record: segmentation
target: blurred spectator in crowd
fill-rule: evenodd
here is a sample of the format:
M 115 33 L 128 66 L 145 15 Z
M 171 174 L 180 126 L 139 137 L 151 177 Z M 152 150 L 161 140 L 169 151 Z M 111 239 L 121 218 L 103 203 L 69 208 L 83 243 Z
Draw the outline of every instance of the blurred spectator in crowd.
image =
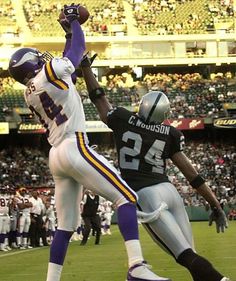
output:
M 7 193 L 7 189 L 4 186 L 0 186 L 0 203 L 1 201 L 0 208 L 0 251 L 5 251 L 3 252 L 10 250 L 8 243 L 8 234 L 10 231 L 10 227 L 9 229 L 10 224 L 9 207 L 9 198 Z
M 236 209 L 232 208 L 232 210 L 231 208 L 228 214 L 228 219 L 231 220 L 236 220 Z
M 49 242 L 51 243 L 55 234 L 56 228 L 56 220 L 55 205 L 51 203 L 51 200 L 47 200 L 45 203 L 45 208 L 46 208 L 45 212 L 45 216 L 43 218 L 48 239 Z
M 95 194 L 91 191 L 87 190 L 84 195 L 83 198 L 83 206 L 82 217 L 84 222 L 83 237 L 83 238 L 80 244 L 82 246 L 86 244 L 90 233 L 91 229 L 94 229 L 95 233 L 95 245 L 99 245 L 100 244 L 101 226 L 101 219 L 99 214 L 100 196 L 96 194 Z
M 111 225 L 112 217 L 114 213 L 114 211 L 112 207 L 112 202 L 105 200 L 101 203 L 100 207 L 101 217 L 101 229 L 102 235 L 107 235 L 105 234 L 111 235 Z
M 42 200 L 39 196 L 38 191 L 34 190 L 32 192 L 32 197 L 30 197 L 29 201 L 31 202 L 33 206 L 31 208 L 31 217 L 30 234 L 30 238 L 31 246 L 34 247 L 39 247 L 40 245 L 40 236 L 41 238 L 44 246 L 48 246 L 48 244 L 46 238 L 46 231 L 44 223 L 42 217 L 45 211 L 45 206 Z

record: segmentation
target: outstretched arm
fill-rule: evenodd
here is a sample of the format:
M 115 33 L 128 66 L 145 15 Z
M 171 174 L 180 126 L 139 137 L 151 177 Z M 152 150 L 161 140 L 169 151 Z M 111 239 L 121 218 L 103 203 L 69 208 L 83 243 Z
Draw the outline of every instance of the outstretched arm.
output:
M 60 14 L 58 20 L 57 20 L 59 24 L 60 24 L 62 28 L 65 32 L 66 43 L 65 44 L 63 54 L 62 52 L 63 57 L 65 57 L 69 50 L 71 46 L 71 42 L 72 34 L 71 27 L 70 23 L 66 20 L 63 9 L 62 9 Z M 71 77 L 74 84 L 76 83 L 76 72 L 72 73 Z
M 63 54 L 63 58 L 68 51 L 71 45 L 71 41 L 72 35 L 71 27 L 69 23 L 64 17 L 63 9 L 62 8 L 61 14 L 60 14 L 58 19 L 57 20 L 59 24 L 60 24 L 62 28 L 65 32 L 66 43 L 65 44 Z
M 81 67 L 83 76 L 86 84 L 89 95 L 91 100 L 95 105 L 98 111 L 101 120 L 105 123 L 107 123 L 107 115 L 108 111 L 112 109 L 112 105 L 109 102 L 105 95 L 103 88 L 101 88 L 93 73 L 91 69 L 92 68 L 88 66 L 86 67 Z
M 71 46 L 71 39 L 72 35 L 71 33 L 68 37 L 66 34 L 66 42 L 64 47 L 63 56 L 63 57 L 66 56 L 66 55 L 69 50 Z
M 83 32 L 78 20 L 79 16 L 79 5 L 74 5 L 74 3 L 73 3 L 69 6 L 65 5 L 63 10 L 61 14 L 63 15 L 63 17 L 59 16 L 59 22 L 66 33 L 66 42 L 63 54 L 63 56 L 69 58 L 70 62 L 71 61 L 75 68 L 78 66 L 83 56 L 83 54 L 85 50 L 85 40 Z
M 63 57 L 65 57 L 69 50 L 71 46 L 71 42 L 72 34 L 70 33 L 71 34 L 66 34 L 66 41 L 63 53 Z M 76 84 L 77 76 L 75 72 L 73 73 L 72 73 L 71 77 L 74 84 Z
M 179 169 L 190 183 L 198 176 L 198 173 L 191 163 L 187 156 L 182 152 L 177 152 L 172 156 L 172 160 L 173 162 Z M 205 182 L 204 182 L 198 187 L 196 187 L 197 192 L 205 198 L 209 203 L 212 207 L 222 208 L 221 207 L 219 202 L 217 199 L 214 194 Z
M 220 205 L 220 204 L 216 197 L 205 181 L 198 173 L 191 163 L 187 156 L 182 152 L 176 152 L 171 158 L 173 162 L 179 169 L 190 183 L 197 191 L 197 192 L 207 200 L 210 205 L 212 209 L 209 220 L 209 225 L 211 225 L 214 220 L 216 224 L 216 229 L 218 233 L 220 232 L 224 232 L 225 228 L 227 228 L 228 224 L 226 216 Z
M 78 66 L 83 56 L 83 54 L 85 50 L 85 41 L 83 32 L 81 27 L 78 21 L 77 20 L 73 20 L 71 24 L 72 34 L 71 44 L 68 51 L 63 55 L 66 57 L 70 59 L 75 68 Z

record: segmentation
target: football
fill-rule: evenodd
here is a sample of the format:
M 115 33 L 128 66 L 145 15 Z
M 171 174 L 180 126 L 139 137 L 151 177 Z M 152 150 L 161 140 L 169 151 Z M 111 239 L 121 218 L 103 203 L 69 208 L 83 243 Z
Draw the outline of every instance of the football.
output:
M 81 25 L 87 21 L 90 15 L 87 9 L 88 8 L 84 8 L 86 7 L 80 5 L 79 8 L 79 18 L 78 20 Z M 65 16 L 63 10 L 62 10 L 59 16 L 59 20 L 64 20 L 65 18 Z

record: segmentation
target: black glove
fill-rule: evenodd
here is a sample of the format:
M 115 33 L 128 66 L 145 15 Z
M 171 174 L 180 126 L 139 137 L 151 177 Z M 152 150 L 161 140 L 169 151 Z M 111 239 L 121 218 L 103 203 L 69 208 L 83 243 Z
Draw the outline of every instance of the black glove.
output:
M 87 52 L 83 57 L 80 64 L 80 67 L 90 67 L 97 56 L 97 53 L 96 53 L 91 57 L 89 57 L 89 52 Z
M 91 57 L 88 56 L 89 52 L 87 52 L 83 57 L 79 66 L 80 67 L 76 69 L 75 72 L 77 77 L 83 77 L 81 68 L 86 67 L 90 67 L 97 56 L 97 53 L 96 53 Z
M 75 20 L 78 19 L 79 19 L 79 6 L 81 5 L 75 5 L 73 2 L 70 6 L 64 5 L 64 9 L 63 10 L 66 20 L 70 23 Z
M 227 218 L 224 211 L 221 208 L 213 207 L 209 217 L 209 226 L 211 226 L 214 220 L 216 224 L 216 229 L 217 233 L 226 231 L 225 230 L 225 228 L 228 228 L 228 223 Z

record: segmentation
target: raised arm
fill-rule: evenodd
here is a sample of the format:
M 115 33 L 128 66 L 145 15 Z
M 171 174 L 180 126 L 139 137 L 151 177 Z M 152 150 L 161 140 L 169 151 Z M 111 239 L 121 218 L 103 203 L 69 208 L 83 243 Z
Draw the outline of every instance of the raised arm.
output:
M 86 84 L 90 99 L 95 105 L 98 111 L 101 120 L 105 123 L 107 123 L 107 115 L 108 111 L 112 109 L 112 105 L 109 102 L 105 95 L 105 93 L 104 89 L 100 86 L 93 73 L 90 66 L 83 66 L 83 63 L 81 66 L 83 76 Z
M 64 14 L 63 9 L 62 9 L 58 19 L 57 20 L 59 24 L 60 24 L 62 28 L 65 32 L 65 36 L 66 40 L 63 52 L 63 56 L 65 56 L 65 55 L 68 51 L 71 45 L 71 41 L 72 35 L 71 26 L 67 20 L 65 18 Z
M 176 153 L 171 157 L 171 158 L 173 162 L 179 169 L 184 175 L 189 182 L 192 187 L 196 189 L 197 192 L 207 200 L 210 205 L 212 209 L 212 212 L 210 216 L 209 222 L 210 226 L 214 220 L 216 223 L 217 232 L 221 232 L 220 231 L 224 232 L 224 229 L 228 227 L 227 219 L 225 214 L 221 207 L 219 202 L 214 194 L 205 181 L 198 173 L 191 163 L 187 156 L 182 152 L 181 151 Z
M 85 40 L 83 32 L 81 27 L 78 21 L 79 15 L 79 11 L 78 9 L 79 5 L 73 5 L 73 4 L 70 6 L 64 6 L 63 12 L 65 16 L 64 24 L 65 22 L 66 24 L 66 42 L 63 55 L 68 58 L 69 58 L 75 68 L 79 65 L 83 56 L 83 54 L 85 50 Z M 71 29 L 69 29 L 68 24 L 69 23 Z M 64 25 L 61 24 L 64 30 Z M 71 30 L 71 34 L 70 36 L 70 32 Z

